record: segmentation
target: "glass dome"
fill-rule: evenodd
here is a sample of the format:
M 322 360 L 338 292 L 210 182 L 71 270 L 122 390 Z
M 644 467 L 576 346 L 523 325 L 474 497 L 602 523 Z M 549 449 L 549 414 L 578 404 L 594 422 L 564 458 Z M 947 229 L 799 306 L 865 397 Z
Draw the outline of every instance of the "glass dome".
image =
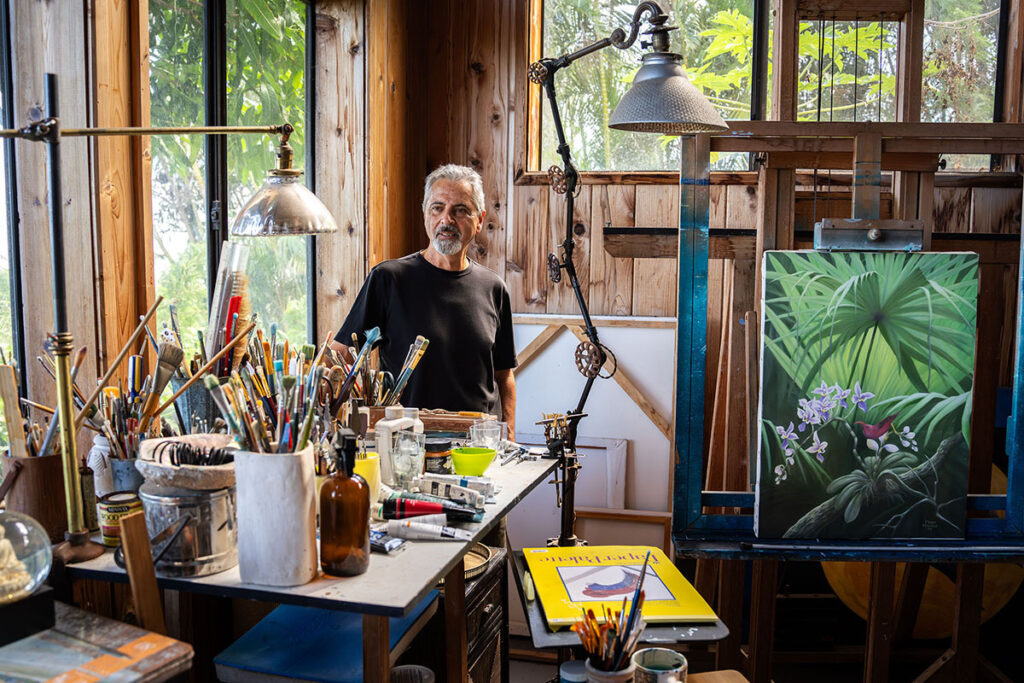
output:
M 52 562 L 52 550 L 47 533 L 35 519 L 21 513 L 0 510 L 0 605 L 14 602 L 30 595 L 48 576 Z

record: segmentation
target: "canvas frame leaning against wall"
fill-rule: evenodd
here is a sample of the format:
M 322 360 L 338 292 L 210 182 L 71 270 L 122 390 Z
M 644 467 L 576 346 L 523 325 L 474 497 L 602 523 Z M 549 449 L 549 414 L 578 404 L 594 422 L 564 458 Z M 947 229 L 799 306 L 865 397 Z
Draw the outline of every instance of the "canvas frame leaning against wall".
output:
M 760 423 L 756 492 L 755 533 L 763 538 L 963 538 L 965 531 L 970 428 L 977 317 L 978 257 L 973 253 L 938 253 L 777 251 L 764 253 L 763 276 Z

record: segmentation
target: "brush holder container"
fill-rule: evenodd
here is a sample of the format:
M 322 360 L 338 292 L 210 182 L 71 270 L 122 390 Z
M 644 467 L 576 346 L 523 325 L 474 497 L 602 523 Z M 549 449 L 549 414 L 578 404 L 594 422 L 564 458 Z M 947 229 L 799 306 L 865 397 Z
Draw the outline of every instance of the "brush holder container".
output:
M 211 432 L 215 419 L 220 415 L 217 407 L 203 381 L 197 381 L 184 392 L 175 402 L 185 423 L 185 431 L 191 433 L 192 424 L 196 420 L 206 421 L 204 431 Z M 172 389 L 175 394 L 187 380 L 173 375 L 170 381 Z M 173 407 L 170 413 L 164 413 L 164 418 L 173 413 Z
M 7 509 L 27 515 L 39 522 L 53 543 L 62 542 L 68 527 L 62 460 L 59 454 L 20 458 L 7 455 L 0 458 L 0 471 L 2 471 L 4 483 L 0 485 L 0 490 L 6 487 L 7 491 L 0 499 L 5 500 Z
M 144 481 L 144 477 L 136 467 L 136 459 L 110 458 L 110 465 L 113 488 L 114 491 L 128 491 L 137 493 Z
M 239 450 L 235 454 L 235 470 L 237 498 L 239 572 L 242 582 L 276 586 L 295 586 L 307 583 L 317 577 L 318 567 L 315 486 L 313 449 L 311 445 L 296 454 L 264 454 Z
M 585 669 L 588 683 L 632 683 L 634 680 L 634 675 L 636 668 L 634 663 L 630 661 L 627 667 L 618 671 L 614 671 L 610 672 L 602 671 L 592 665 L 590 659 L 587 659 Z

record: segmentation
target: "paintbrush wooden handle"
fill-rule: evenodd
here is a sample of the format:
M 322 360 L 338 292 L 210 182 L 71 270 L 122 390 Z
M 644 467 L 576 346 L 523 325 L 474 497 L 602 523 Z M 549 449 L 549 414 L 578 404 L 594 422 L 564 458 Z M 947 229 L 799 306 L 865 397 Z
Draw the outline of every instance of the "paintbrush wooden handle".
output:
M 10 455 L 14 457 L 27 457 L 26 440 L 22 415 L 19 408 L 19 399 L 14 368 L 9 365 L 0 365 L 0 397 L 3 401 L 4 413 L 10 445 Z
M 249 332 L 255 327 L 255 323 L 250 323 L 247 327 L 242 330 L 212 358 L 201 368 L 169 399 L 155 410 L 152 415 L 159 415 L 172 404 L 190 387 L 205 375 L 210 370 L 237 344 L 246 339 Z
M 115 359 L 90 395 L 84 403 L 82 411 L 78 413 L 75 422 L 76 430 L 80 428 L 85 419 L 88 409 L 94 402 L 124 359 L 134 347 L 139 337 L 146 328 L 150 320 L 163 300 L 163 296 L 158 296 Z

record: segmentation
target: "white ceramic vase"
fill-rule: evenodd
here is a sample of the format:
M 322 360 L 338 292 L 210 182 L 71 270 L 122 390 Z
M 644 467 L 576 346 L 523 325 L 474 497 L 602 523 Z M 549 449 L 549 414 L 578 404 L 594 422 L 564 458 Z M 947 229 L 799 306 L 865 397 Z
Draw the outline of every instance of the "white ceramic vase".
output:
M 307 583 L 317 577 L 318 561 L 316 534 L 316 509 L 313 452 L 312 445 L 297 454 L 267 454 L 239 451 L 234 455 L 237 499 L 239 576 L 243 582 L 274 586 L 295 586 Z

